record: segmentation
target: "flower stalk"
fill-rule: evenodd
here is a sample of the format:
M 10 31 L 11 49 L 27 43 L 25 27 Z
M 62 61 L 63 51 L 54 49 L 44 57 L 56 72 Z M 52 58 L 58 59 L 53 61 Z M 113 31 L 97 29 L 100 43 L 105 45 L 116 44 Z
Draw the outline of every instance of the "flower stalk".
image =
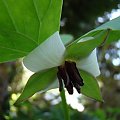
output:
M 66 120 L 70 120 L 70 116 L 68 106 L 66 101 L 65 90 L 63 88 L 62 91 L 60 93 L 61 98 L 62 102 L 63 109 L 64 113 L 64 119 Z

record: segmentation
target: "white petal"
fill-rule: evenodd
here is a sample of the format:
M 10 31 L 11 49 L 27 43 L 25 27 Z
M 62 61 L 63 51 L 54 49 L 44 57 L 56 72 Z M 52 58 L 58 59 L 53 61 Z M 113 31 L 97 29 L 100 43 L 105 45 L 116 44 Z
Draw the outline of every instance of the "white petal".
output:
M 46 69 L 58 66 L 60 65 L 63 59 L 64 51 L 65 53 L 65 48 L 63 44 L 59 35 L 59 32 L 58 31 L 56 32 L 45 41 L 36 48 L 24 58 L 23 62 L 26 67 L 30 70 L 34 72 L 36 72 Z
M 98 63 L 96 53 L 96 49 L 94 49 L 90 55 L 88 57 L 77 62 L 77 67 L 82 70 L 89 72 L 91 74 L 96 77 L 96 76 L 100 75 L 100 72 Z

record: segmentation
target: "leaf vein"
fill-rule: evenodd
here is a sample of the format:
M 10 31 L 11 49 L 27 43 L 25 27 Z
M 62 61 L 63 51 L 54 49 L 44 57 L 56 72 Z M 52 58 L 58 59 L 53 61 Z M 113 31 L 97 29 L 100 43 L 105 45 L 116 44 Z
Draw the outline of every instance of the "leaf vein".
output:
M 37 8 L 35 4 L 34 0 L 32 0 L 33 2 L 33 3 L 36 13 L 39 23 L 38 34 L 38 45 L 39 43 L 39 37 L 40 31 L 41 21 L 39 17 Z
M 7 2 L 4 0 L 2 0 L 4 5 L 5 6 L 9 16 L 16 31 L 18 31 L 15 21 L 10 12 Z
M 1 46 L 0 44 L 0 48 L 6 49 L 14 51 L 21 53 L 28 54 L 26 53 L 29 53 L 24 51 L 11 48 L 5 47 L 3 45 Z

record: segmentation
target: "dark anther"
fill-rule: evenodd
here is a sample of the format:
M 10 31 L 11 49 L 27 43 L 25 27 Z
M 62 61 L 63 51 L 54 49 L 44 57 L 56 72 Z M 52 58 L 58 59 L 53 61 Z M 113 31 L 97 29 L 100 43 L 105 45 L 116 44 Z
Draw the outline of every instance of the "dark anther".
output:
M 76 66 L 76 63 L 74 62 L 69 61 L 65 61 L 65 64 L 63 66 L 59 66 L 58 69 L 57 78 L 58 76 L 59 84 L 59 91 L 62 91 L 63 87 L 63 83 L 64 82 L 65 87 L 67 90 L 69 94 L 73 94 L 73 86 L 75 87 L 79 94 L 80 92 L 80 86 L 83 86 L 84 85 L 82 77 L 81 77 L 79 72 Z M 63 80 L 63 82 L 61 81 Z
M 80 84 L 78 85 L 83 86 L 84 85 L 82 77 L 80 75 L 78 70 L 76 66 L 76 63 L 74 62 L 65 61 L 65 64 L 66 70 L 70 78 L 73 82 L 74 84 L 74 82 Z
M 75 82 L 74 86 L 76 89 L 78 93 L 82 92 L 80 90 L 80 86 L 76 83 Z
M 59 91 L 61 92 L 63 88 L 63 86 L 62 79 L 58 71 L 57 75 L 59 82 Z
M 67 86 L 69 82 L 69 78 L 66 72 L 66 70 L 64 66 L 59 66 L 58 68 L 58 72 L 63 80 L 64 80 L 64 84 Z
M 66 86 L 66 88 L 69 94 L 73 94 L 73 84 L 70 82 L 68 86 Z
M 62 80 L 63 80 L 65 87 L 67 90 L 69 94 L 73 94 L 73 86 L 70 80 L 69 81 L 69 77 L 64 66 L 59 66 L 58 69 L 57 78 L 58 76 L 59 84 L 59 91 L 62 91 L 63 87 Z

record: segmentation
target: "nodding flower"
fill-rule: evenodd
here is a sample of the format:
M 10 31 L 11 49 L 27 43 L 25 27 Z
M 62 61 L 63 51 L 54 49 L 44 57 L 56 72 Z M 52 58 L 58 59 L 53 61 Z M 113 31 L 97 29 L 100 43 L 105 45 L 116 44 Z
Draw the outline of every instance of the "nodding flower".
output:
M 96 49 L 93 50 L 87 57 L 76 60 L 73 58 L 66 58 L 67 49 L 66 48 L 63 43 L 61 39 L 58 31 L 57 31 L 45 41 L 36 48 L 24 58 L 23 62 L 26 67 L 33 72 L 37 72 L 49 69 L 56 67 L 57 73 L 56 77 L 57 76 L 59 83 L 59 91 L 62 91 L 63 87 L 65 87 L 67 90 L 69 94 L 73 94 L 73 86 L 80 94 L 81 86 L 85 85 L 84 84 L 84 81 L 81 75 L 80 74 L 80 70 L 83 70 L 89 73 L 95 77 L 99 75 L 100 73 L 96 55 Z M 88 38 L 80 40 L 76 43 L 79 44 L 80 42 L 84 42 L 88 40 L 91 40 L 91 37 L 86 37 Z M 64 83 L 64 86 L 63 85 Z

